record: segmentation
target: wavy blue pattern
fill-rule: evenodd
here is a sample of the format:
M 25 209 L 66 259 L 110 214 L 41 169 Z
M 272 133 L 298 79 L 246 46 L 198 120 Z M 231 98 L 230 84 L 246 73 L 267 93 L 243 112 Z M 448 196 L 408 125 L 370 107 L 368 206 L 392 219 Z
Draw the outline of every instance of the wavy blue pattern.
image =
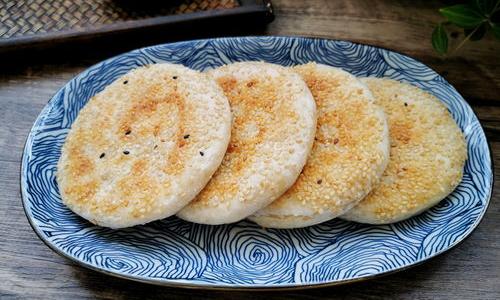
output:
M 288 283 L 292 281 L 294 274 L 294 265 L 300 258 L 287 232 L 270 229 L 265 230 L 254 223 L 244 221 L 224 226 L 207 226 L 198 224 L 194 225 L 189 238 L 202 247 L 209 257 L 208 265 L 204 273 L 204 278 L 214 283 L 247 284 L 271 284 Z
M 295 278 L 295 282 L 300 283 L 315 283 L 327 281 L 337 281 L 346 278 L 356 278 L 385 272 L 414 262 L 417 256 L 418 246 L 403 239 L 394 233 L 388 225 L 382 226 L 369 226 L 358 224 L 356 227 L 340 235 L 337 239 L 317 253 L 307 256 L 298 262 L 296 266 Z
M 250 37 L 193 41 L 161 45 L 136 50 L 107 60 L 91 67 L 66 84 L 48 103 L 33 126 L 24 149 L 21 180 L 24 207 L 29 220 L 36 232 L 49 246 L 65 256 L 91 268 L 133 279 L 163 284 L 235 287 L 277 287 L 344 282 L 396 270 L 413 265 L 447 250 L 466 237 L 480 221 L 487 207 L 491 193 L 492 179 L 491 159 L 485 135 L 474 113 L 453 87 L 428 67 L 406 56 L 383 49 L 342 41 L 285 37 Z M 119 76 L 138 66 L 161 62 L 180 63 L 195 69 L 204 70 L 228 63 L 247 60 L 262 60 L 288 66 L 314 61 L 342 68 L 359 76 L 389 77 L 411 83 L 432 93 L 442 100 L 466 135 L 469 156 L 466 163 L 464 177 L 458 188 L 442 202 L 421 215 L 399 223 L 382 226 L 368 226 L 335 219 L 312 227 L 293 230 L 265 230 L 248 221 L 222 226 L 206 226 L 189 223 L 174 217 L 142 226 L 121 230 L 113 230 L 94 226 L 71 212 L 61 202 L 55 178 L 56 164 L 69 127 L 88 100 Z

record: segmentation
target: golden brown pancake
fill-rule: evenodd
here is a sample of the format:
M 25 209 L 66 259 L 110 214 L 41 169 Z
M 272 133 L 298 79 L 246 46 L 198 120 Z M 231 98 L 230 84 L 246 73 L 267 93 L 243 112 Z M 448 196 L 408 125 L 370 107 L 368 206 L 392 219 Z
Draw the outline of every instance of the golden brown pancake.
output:
M 342 218 L 363 223 L 382 224 L 397 222 L 418 214 L 436 204 L 454 190 L 461 180 L 466 156 L 466 144 L 461 131 L 444 105 L 434 96 L 414 86 L 389 79 L 366 78 L 362 80 L 368 85 L 375 97 L 376 103 L 384 109 L 388 119 L 391 143 L 389 164 L 384 173 L 381 182 L 362 202 L 345 214 Z
M 383 111 L 373 103 L 373 97 L 368 88 L 354 76 L 340 69 L 324 65 L 308 64 L 294 68 L 305 80 L 315 99 L 318 110 L 318 119 L 316 136 L 312 151 L 302 172 L 295 184 L 281 197 L 249 218 L 264 227 L 279 228 L 290 228 L 303 227 L 319 223 L 339 216 L 358 203 L 377 184 L 388 161 L 388 133 L 386 121 Z
M 220 224 L 238 221 L 267 205 L 286 191 L 296 179 L 305 163 L 313 142 L 316 125 L 316 107 L 311 94 L 301 77 L 288 68 L 260 62 L 245 62 L 228 65 L 211 71 L 210 75 L 218 81 L 229 100 L 233 114 L 233 124 L 230 144 L 221 166 L 203 191 L 187 206 L 176 215 L 188 221 L 206 224 Z
M 227 99 L 215 81 L 204 74 L 179 65 L 157 64 L 136 69 L 118 79 L 92 98 L 80 112 L 67 136 L 58 165 L 57 179 L 62 200 L 71 210 L 95 224 L 113 228 L 118 228 L 142 224 L 173 215 L 195 197 L 198 192 L 203 188 L 222 161 L 230 137 L 231 115 Z

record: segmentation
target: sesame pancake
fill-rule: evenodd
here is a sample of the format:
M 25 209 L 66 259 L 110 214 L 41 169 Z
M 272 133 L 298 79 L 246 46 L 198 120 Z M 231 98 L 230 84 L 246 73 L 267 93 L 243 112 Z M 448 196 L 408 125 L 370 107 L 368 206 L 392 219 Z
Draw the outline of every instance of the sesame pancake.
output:
M 383 111 L 373 103 L 373 97 L 368 88 L 352 75 L 340 69 L 311 63 L 294 68 L 305 80 L 315 99 L 318 110 L 318 120 L 315 141 L 309 159 L 297 181 L 284 195 L 267 207 L 254 214 L 250 219 L 265 227 L 276 228 L 290 228 L 303 227 L 323 222 L 342 214 L 355 205 L 367 195 L 380 178 L 388 160 L 389 145 L 387 124 Z
M 204 190 L 187 206 L 177 214 L 181 218 L 189 221 L 206 224 L 220 224 L 238 221 L 267 205 L 281 195 L 292 185 L 303 168 L 313 143 L 316 126 L 316 109 L 313 97 L 301 77 L 288 68 L 261 62 L 243 62 L 224 66 L 209 72 L 217 81 L 228 97 L 233 115 L 233 124 L 230 143 L 222 164 Z
M 444 105 L 434 96 L 414 86 L 389 79 L 366 78 L 362 80 L 368 85 L 375 97 L 377 103 L 385 110 L 388 119 L 391 143 L 389 163 L 378 186 L 359 204 L 341 217 L 345 219 L 372 224 L 383 224 L 397 222 L 418 214 L 436 204 L 454 190 L 461 180 L 466 156 L 466 144 L 461 131 Z
M 95 96 L 91 98 L 79 114 L 67 136 L 58 165 L 57 180 L 63 202 L 74 212 L 95 224 L 113 228 L 121 228 L 145 223 L 173 215 L 195 197 L 205 185 L 221 163 L 230 138 L 231 116 L 229 104 L 223 92 L 214 80 L 204 74 L 179 65 L 157 64 L 136 69 L 116 80 Z

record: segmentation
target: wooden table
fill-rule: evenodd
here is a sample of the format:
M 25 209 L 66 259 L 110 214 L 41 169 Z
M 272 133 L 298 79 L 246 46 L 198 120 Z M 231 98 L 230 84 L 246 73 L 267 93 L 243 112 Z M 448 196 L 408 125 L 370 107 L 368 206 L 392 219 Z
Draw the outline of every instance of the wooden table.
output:
M 30 60 L 26 57 L 1 68 L 0 83 L 0 198 L 0 298 L 101 298 L 126 299 L 191 297 L 196 299 L 219 298 L 257 299 L 276 298 L 370 298 L 471 299 L 500 299 L 500 184 L 498 177 L 489 209 L 480 225 L 469 238 L 452 250 L 420 266 L 382 278 L 345 286 L 299 291 L 283 291 L 274 293 L 205 291 L 157 287 L 109 277 L 80 267 L 54 253 L 39 240 L 29 225 L 23 211 L 20 198 L 19 175 L 21 155 L 25 139 L 34 120 L 50 97 L 72 77 L 87 67 L 113 54 L 124 51 L 137 44 L 131 43 L 117 47 L 111 42 L 100 48 L 83 47 L 83 51 L 71 50 Z M 306 1 L 274 0 L 276 19 L 266 30 L 269 35 L 290 35 L 313 36 L 350 40 L 389 48 L 412 56 L 431 66 L 449 80 L 473 107 L 485 128 L 493 153 L 497 175 L 500 165 L 500 42 L 490 37 L 478 43 L 470 43 L 454 57 L 442 61 L 432 50 L 429 41 L 433 26 L 441 19 L 436 10 L 442 4 L 425 1 Z

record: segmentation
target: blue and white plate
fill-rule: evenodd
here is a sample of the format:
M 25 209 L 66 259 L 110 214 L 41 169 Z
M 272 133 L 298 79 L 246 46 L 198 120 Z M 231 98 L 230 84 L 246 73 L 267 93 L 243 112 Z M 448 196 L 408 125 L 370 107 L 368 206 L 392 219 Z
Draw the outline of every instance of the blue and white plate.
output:
M 400 270 L 422 262 L 447 250 L 456 245 L 474 230 L 486 211 L 491 194 L 493 178 L 490 151 L 479 121 L 469 106 L 460 95 L 448 82 L 427 66 L 411 58 L 385 49 L 343 41 L 289 37 L 242 37 L 192 41 L 160 45 L 137 50 L 109 59 L 91 67 L 67 83 L 49 102 L 36 121 L 28 137 L 22 159 L 21 185 L 25 212 L 36 233 L 47 245 L 58 253 L 86 267 L 109 274 L 139 281 L 172 286 L 214 288 L 263 288 L 306 287 L 344 283 Z M 113 230 L 95 226 L 74 214 L 62 204 L 55 178 L 56 166 L 66 136 L 79 111 L 89 99 L 117 78 L 132 69 L 142 65 L 164 62 L 179 63 L 198 70 L 203 70 L 234 62 L 258 60 L 289 66 L 313 61 L 342 68 L 356 75 L 386 77 L 408 82 L 429 91 L 443 101 L 465 134 L 469 153 L 462 182 L 454 192 L 439 204 L 421 215 L 396 224 L 381 226 L 370 226 L 339 220 L 335 220 L 307 228 L 294 230 L 263 229 L 248 221 L 222 226 L 208 226 L 189 223 L 173 217 L 146 225 L 122 230 Z

